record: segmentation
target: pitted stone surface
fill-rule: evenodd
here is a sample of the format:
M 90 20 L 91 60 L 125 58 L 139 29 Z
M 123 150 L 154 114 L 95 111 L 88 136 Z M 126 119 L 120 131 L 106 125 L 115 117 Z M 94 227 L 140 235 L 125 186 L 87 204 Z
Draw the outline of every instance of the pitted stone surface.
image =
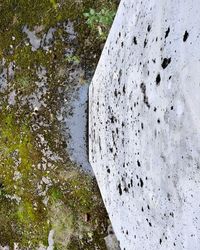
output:
M 89 122 L 90 150 L 90 161 L 94 170 L 102 195 L 117 237 L 120 242 L 121 249 L 131 250 L 136 249 L 154 250 L 163 249 L 177 249 L 198 250 L 200 246 L 200 115 L 200 21 L 199 0 L 185 1 L 179 1 L 165 0 L 161 1 L 151 0 L 122 0 L 119 9 L 90 88 L 90 118 Z

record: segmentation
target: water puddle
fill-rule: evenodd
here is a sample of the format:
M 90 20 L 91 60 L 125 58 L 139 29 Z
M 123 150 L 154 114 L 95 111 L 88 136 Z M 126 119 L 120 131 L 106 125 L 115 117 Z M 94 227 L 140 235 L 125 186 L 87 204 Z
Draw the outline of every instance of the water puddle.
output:
M 64 125 L 67 131 L 68 143 L 67 148 L 68 146 L 68 152 L 70 155 L 71 160 L 77 164 L 79 166 L 85 171 L 93 175 L 93 172 L 90 164 L 88 160 L 88 140 L 87 136 L 88 136 L 87 132 L 88 126 L 88 94 L 89 84 L 85 84 L 78 87 L 77 87 L 76 91 L 73 92 L 70 104 L 71 109 L 67 116 L 64 119 Z

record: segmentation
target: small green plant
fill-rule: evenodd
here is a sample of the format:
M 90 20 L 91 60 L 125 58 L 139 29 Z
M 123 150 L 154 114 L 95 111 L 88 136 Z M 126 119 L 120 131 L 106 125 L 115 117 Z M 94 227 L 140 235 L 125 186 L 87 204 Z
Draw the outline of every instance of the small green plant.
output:
M 107 37 L 109 30 L 111 26 L 116 13 L 116 11 L 104 8 L 99 12 L 95 11 L 94 9 L 90 8 L 90 9 L 88 12 L 84 13 L 84 15 L 87 19 L 87 21 L 86 22 L 91 29 L 97 31 L 99 36 L 102 40 L 105 40 Z
M 21 88 L 22 89 L 26 89 L 29 85 L 30 87 L 31 81 L 31 80 L 29 76 L 24 75 L 22 76 L 16 76 L 16 82 L 17 86 Z
M 58 188 L 54 187 L 52 187 L 52 189 L 50 191 L 50 197 L 53 199 L 51 200 L 55 202 L 61 199 L 62 197 L 62 193 Z
M 65 58 L 68 63 L 76 63 L 76 64 L 80 63 L 80 58 L 78 56 L 74 55 L 67 55 L 66 58 Z
M 50 0 L 50 4 L 51 3 L 53 8 L 56 10 L 57 10 L 57 4 L 55 0 Z

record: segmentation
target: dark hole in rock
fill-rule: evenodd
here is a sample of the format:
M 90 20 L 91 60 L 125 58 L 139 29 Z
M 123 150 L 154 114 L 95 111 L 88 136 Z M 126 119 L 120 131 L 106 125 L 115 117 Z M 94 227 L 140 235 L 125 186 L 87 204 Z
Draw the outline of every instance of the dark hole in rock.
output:
M 171 62 L 171 58 L 164 58 L 164 59 L 161 65 L 164 70 Z
M 149 33 L 151 30 L 151 25 L 148 25 L 147 30 Z
M 146 47 L 147 43 L 148 42 L 146 38 L 145 37 L 144 44 L 144 49 Z
M 122 191 L 121 184 L 119 184 L 118 187 L 119 192 L 120 196 L 122 195 Z
M 133 187 L 133 180 L 131 178 L 131 187 Z
M 120 85 L 122 74 L 122 69 L 120 69 L 119 72 L 118 82 Z
M 141 188 L 142 188 L 144 184 L 142 179 L 140 177 L 140 184 Z
M 170 31 L 170 27 L 168 27 L 167 31 L 165 33 L 165 40 L 168 36 Z
M 138 167 L 141 167 L 140 161 L 138 159 L 137 162 Z
M 126 89 L 124 84 L 123 89 L 123 93 L 125 94 L 126 93 Z
M 141 83 L 140 87 L 143 94 L 143 100 L 147 107 L 150 108 L 150 104 L 149 104 L 147 95 L 146 94 L 146 85 L 143 83 Z
M 183 42 L 186 42 L 187 38 L 188 40 L 189 34 L 187 31 L 188 30 L 186 30 L 183 37 Z
M 115 117 L 113 115 L 110 119 L 111 123 L 114 123 L 115 121 Z
M 157 86 L 160 85 L 161 79 L 160 73 L 159 73 L 156 78 L 156 84 Z
M 115 97 L 117 97 L 118 93 L 116 88 L 114 92 Z
M 137 44 L 137 39 L 134 35 L 133 42 L 136 46 Z

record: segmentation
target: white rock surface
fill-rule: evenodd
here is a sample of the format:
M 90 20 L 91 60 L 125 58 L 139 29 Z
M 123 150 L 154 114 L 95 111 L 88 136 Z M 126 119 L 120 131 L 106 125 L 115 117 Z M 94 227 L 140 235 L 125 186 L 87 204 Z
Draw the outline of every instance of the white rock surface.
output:
M 105 204 L 112 222 L 113 227 L 122 249 L 131 250 L 185 249 L 190 250 L 200 250 L 200 244 L 200 36 L 200 0 L 194 0 L 139 0 L 122 0 L 119 9 L 90 88 L 90 161 L 94 170 Z

